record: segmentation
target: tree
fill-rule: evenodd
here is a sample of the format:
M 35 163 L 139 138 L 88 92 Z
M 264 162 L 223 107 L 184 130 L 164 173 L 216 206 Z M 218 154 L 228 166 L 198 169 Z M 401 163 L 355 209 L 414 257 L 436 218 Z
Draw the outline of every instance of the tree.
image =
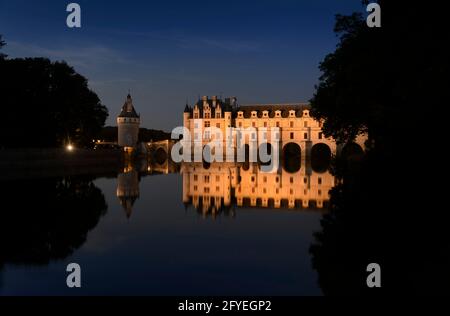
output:
M 2 40 L 2 36 L 0 33 L 0 49 L 2 49 L 2 47 L 6 46 L 6 43 Z M 0 59 L 3 59 L 7 57 L 5 54 L 0 53 Z
M 443 200 L 439 198 L 448 195 L 447 187 L 439 184 L 444 176 L 448 161 L 445 149 L 448 123 L 444 106 L 448 103 L 449 91 L 447 84 L 450 71 L 449 63 L 448 28 L 445 24 L 445 11 L 435 5 L 405 5 L 400 1 L 379 1 L 382 9 L 382 28 L 368 29 L 361 15 L 337 16 L 335 31 L 340 39 L 335 52 L 327 56 L 321 64 L 322 75 L 312 102 L 314 116 L 325 120 L 324 132 L 343 142 L 350 141 L 359 132 L 368 130 L 375 145 L 356 167 L 350 168 L 348 163 L 335 159 L 333 173 L 340 179 L 330 193 L 329 213 L 324 215 L 321 222 L 322 230 L 315 235 L 315 241 L 310 249 L 314 268 L 319 272 L 319 283 L 325 294 L 337 295 L 386 294 L 448 294 L 450 253 L 449 233 L 447 227 L 449 216 Z M 382 287 L 378 292 L 368 288 L 365 283 L 367 265 L 374 262 L 382 266 Z
M 369 28 L 361 14 L 346 16 L 337 15 L 335 31 L 340 40 L 335 51 L 327 56 L 319 66 L 322 73 L 314 96 L 312 100 L 313 115 L 324 120 L 324 131 L 327 136 L 333 136 L 343 142 L 349 141 L 361 132 L 368 131 L 375 142 L 375 146 L 389 150 L 395 149 L 399 135 L 413 135 L 424 142 L 427 138 L 416 132 L 418 126 L 424 123 L 424 113 L 434 116 L 439 113 L 449 98 L 449 91 L 446 85 L 450 71 L 449 62 L 450 51 L 447 42 L 448 38 L 445 11 L 436 6 L 426 6 L 404 5 L 402 1 L 390 1 L 380 0 L 382 28 Z
M 96 136 L 100 133 L 108 114 L 106 107 L 100 103 L 98 96 L 88 88 L 88 81 L 65 62 L 52 62 L 48 59 L 42 58 L 27 58 L 23 59 L 11 59 L 5 60 L 0 64 L 2 76 L 0 87 L 0 95 L 2 95 L 3 122 L 0 126 L 0 146 L 7 147 L 49 147 L 60 146 L 70 141 L 81 146 L 88 146 Z

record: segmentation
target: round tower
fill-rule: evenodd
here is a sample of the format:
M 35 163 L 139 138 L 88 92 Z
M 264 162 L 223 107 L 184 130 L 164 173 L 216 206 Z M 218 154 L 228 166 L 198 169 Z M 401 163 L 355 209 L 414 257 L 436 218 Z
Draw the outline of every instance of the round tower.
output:
M 135 149 L 137 145 L 138 141 L 139 130 L 140 124 L 140 115 L 136 113 L 133 105 L 132 98 L 130 94 L 128 94 L 127 98 L 122 108 L 121 112 L 117 118 L 118 132 L 118 145 L 124 148 L 125 151 L 131 151 Z

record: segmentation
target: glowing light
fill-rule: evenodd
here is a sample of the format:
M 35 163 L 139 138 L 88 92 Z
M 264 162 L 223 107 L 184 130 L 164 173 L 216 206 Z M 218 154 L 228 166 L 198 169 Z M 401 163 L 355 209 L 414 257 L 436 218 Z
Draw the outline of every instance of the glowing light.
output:
M 72 144 L 68 144 L 70 145 L 67 145 L 66 149 L 69 151 L 73 151 L 74 149 L 73 145 Z

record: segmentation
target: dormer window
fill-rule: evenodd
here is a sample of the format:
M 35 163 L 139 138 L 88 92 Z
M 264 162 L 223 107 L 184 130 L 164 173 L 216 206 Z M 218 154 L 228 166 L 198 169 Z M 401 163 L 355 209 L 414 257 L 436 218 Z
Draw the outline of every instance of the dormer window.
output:
M 305 117 L 309 117 L 309 111 L 308 110 L 304 110 L 303 112 L 303 116 Z
M 238 113 L 238 118 L 243 118 L 243 113 L 244 112 L 240 111 Z
M 289 112 L 289 116 L 291 117 L 295 117 L 295 112 L 296 111 L 292 110 L 290 111 Z
M 263 111 L 263 117 L 268 117 L 268 111 Z
M 254 118 L 258 117 L 257 116 L 257 111 L 252 111 L 251 113 L 251 117 Z
M 275 117 L 281 117 L 281 111 L 277 110 L 276 112 L 275 110 Z

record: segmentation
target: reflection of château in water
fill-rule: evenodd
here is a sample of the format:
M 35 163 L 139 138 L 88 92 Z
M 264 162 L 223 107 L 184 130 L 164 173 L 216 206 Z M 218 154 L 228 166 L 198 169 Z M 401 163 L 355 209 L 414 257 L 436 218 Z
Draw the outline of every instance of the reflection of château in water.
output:
M 201 163 L 184 163 L 181 168 L 183 176 L 183 202 L 187 205 L 191 205 L 205 216 L 209 214 L 214 216 L 219 213 L 230 210 L 233 206 L 246 207 L 280 208 L 297 209 L 321 209 L 329 200 L 329 192 L 335 184 L 335 178 L 329 171 L 317 172 L 308 167 L 303 167 L 293 173 L 281 168 L 275 173 L 263 173 L 258 164 L 213 163 L 209 166 L 205 166 Z
M 139 189 L 139 176 L 138 171 L 134 169 L 131 165 L 124 168 L 123 172 L 119 173 L 117 179 L 117 196 L 121 204 L 125 211 L 127 218 L 130 218 L 132 211 L 133 206 L 135 202 L 139 197 L 140 194 Z

